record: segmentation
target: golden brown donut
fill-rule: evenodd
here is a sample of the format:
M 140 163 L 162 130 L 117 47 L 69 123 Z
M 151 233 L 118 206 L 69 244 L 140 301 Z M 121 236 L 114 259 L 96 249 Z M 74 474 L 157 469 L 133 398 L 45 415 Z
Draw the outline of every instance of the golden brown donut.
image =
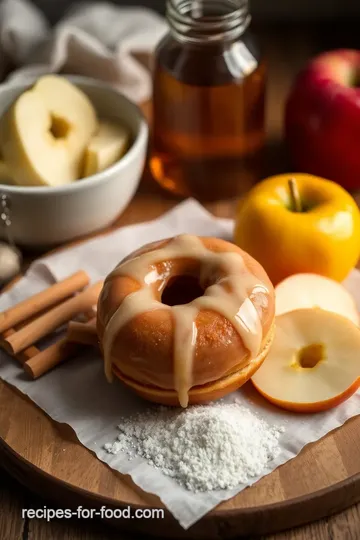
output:
M 183 235 L 147 245 L 126 258 L 107 278 L 99 298 L 97 314 L 97 329 L 108 369 L 126 384 L 148 400 L 169 405 L 183 405 L 204 402 L 219 398 L 243 385 L 260 366 L 266 356 L 273 337 L 275 305 L 273 286 L 261 265 L 238 247 L 226 241 L 215 238 Z

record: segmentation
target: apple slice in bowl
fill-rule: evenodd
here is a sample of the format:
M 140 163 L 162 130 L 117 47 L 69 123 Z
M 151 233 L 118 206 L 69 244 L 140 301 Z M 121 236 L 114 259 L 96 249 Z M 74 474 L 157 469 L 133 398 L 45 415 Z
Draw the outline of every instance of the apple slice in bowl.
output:
M 1 184 L 0 191 L 11 203 L 11 232 L 15 243 L 22 247 L 45 250 L 66 242 L 100 231 L 114 222 L 127 206 L 137 190 L 145 165 L 148 137 L 148 125 L 139 107 L 106 83 L 90 78 L 75 76 L 65 77 L 82 92 L 91 103 L 100 119 L 108 119 L 126 127 L 131 135 L 126 154 L 108 168 L 100 171 L 85 179 L 64 183 L 64 174 L 59 177 L 54 156 L 53 149 L 48 150 L 44 142 L 39 150 L 41 134 L 37 125 L 38 138 L 27 139 L 32 158 L 36 154 L 36 163 L 40 163 L 41 171 L 37 168 L 30 178 L 37 181 L 40 173 L 43 185 L 16 185 L 16 181 L 9 185 Z M 81 147 L 84 146 L 83 136 L 85 128 L 90 138 L 92 120 L 90 119 L 90 127 L 83 122 L 74 124 L 75 115 L 79 115 L 80 105 L 73 108 L 67 108 L 67 115 L 60 118 L 58 108 L 63 101 L 55 102 L 59 94 L 47 93 L 44 88 L 40 89 L 48 98 L 47 108 L 57 120 L 60 119 L 75 127 L 64 137 L 67 141 L 56 140 L 56 145 L 62 148 L 75 141 L 72 135 L 77 134 L 75 143 L 81 139 Z M 17 99 L 33 87 L 33 83 L 29 82 L 19 84 L 3 84 L 0 89 L 0 119 L 9 110 Z M 34 123 L 33 108 L 25 107 L 25 112 L 30 114 L 30 126 Z M 62 135 L 63 123 L 55 123 L 56 131 Z M 20 161 L 14 156 L 14 165 L 20 167 L 24 155 Z M 78 152 L 74 152 L 74 161 L 78 162 Z M 10 124 L 13 130 L 13 115 Z M 82 169 L 83 164 L 78 163 Z

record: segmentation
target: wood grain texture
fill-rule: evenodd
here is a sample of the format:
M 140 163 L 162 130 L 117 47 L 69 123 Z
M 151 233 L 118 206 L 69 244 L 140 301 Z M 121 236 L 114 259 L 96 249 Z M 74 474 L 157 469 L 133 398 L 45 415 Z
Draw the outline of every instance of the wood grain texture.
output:
M 26 540 L 81 540 L 135 540 L 126 533 L 122 533 L 119 539 L 119 533 L 98 522 L 92 522 L 91 525 L 84 520 L 73 520 L 69 521 L 65 520 L 55 520 L 50 522 L 46 522 L 42 520 L 36 519 L 29 522 L 28 536 Z
M 25 505 L 25 498 L 22 492 L 7 474 L 0 469 L 0 538 L 3 540 L 22 540 L 25 527 L 25 520 L 22 516 L 21 512 Z
M 128 524 L 121 523 L 141 532 L 154 534 L 158 537 L 213 539 L 221 540 L 254 534 L 265 534 L 317 519 L 342 510 L 360 499 L 360 419 L 356 418 L 318 442 L 307 446 L 296 459 L 287 463 L 231 500 L 224 503 L 185 533 L 167 512 L 164 520 L 151 523 L 151 531 L 148 523 L 135 520 Z M 5 467 L 22 483 L 65 506 L 81 504 L 93 507 L 104 504 L 119 507 L 129 504 L 135 506 L 158 507 L 162 504 L 157 498 L 141 491 L 126 477 L 120 475 L 99 461 L 79 443 L 69 427 L 56 424 L 26 398 L 5 384 L 0 382 L 0 455 Z M 269 131 L 268 174 L 287 170 L 286 154 L 279 144 L 282 120 L 282 105 L 294 75 L 304 61 L 318 46 L 316 32 L 311 39 L 305 39 L 302 31 L 298 33 L 289 30 L 281 35 L 280 42 L 273 37 L 268 42 L 270 73 L 268 120 Z M 151 181 L 149 175 L 145 174 L 138 195 L 113 226 L 118 226 L 153 219 L 174 206 L 180 200 L 166 194 Z M 330 519 L 295 532 L 291 537 L 284 533 L 282 538 L 302 538 L 306 539 L 339 538 L 350 520 L 354 524 L 351 534 L 360 533 L 358 508 L 338 521 Z M 208 209 L 217 216 L 233 217 L 235 201 L 209 205 Z M 62 536 L 55 532 L 42 533 L 34 521 L 30 538 L 66 538 L 68 534 L 65 522 Z
M 35 509 L 45 507 L 52 508 L 50 501 L 37 496 L 17 482 L 0 468 L 0 540 L 145 540 L 144 536 L 130 534 L 124 531 L 120 532 L 111 527 L 106 523 L 99 520 L 80 520 L 76 518 L 69 520 L 63 520 L 55 519 L 50 522 L 38 518 L 30 519 L 21 519 L 21 508 L 31 508 Z M 259 540 L 329 540 L 355 540 L 359 539 L 360 503 L 334 516 L 303 527 L 286 531 L 278 534 L 255 537 Z M 256 540 L 253 536 L 248 536 L 246 540 Z

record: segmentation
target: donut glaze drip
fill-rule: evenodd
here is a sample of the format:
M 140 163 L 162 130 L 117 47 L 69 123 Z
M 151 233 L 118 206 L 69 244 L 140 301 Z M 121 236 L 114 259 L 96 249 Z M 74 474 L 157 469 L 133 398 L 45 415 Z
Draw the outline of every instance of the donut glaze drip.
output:
M 137 315 L 158 309 L 171 310 L 174 323 L 174 344 L 173 349 L 174 385 L 181 407 L 188 407 L 188 393 L 193 384 L 192 380 L 193 362 L 197 336 L 196 317 L 201 310 L 210 310 L 218 313 L 230 322 L 238 333 L 248 351 L 251 359 L 257 357 L 262 347 L 263 335 L 260 314 L 251 299 L 251 294 L 262 293 L 265 299 L 269 293 L 267 286 L 249 272 L 240 253 L 232 252 L 214 252 L 206 248 L 200 238 L 190 235 L 181 235 L 174 238 L 162 247 L 139 255 L 122 263 L 108 276 L 107 280 L 117 276 L 127 276 L 137 281 L 140 286 L 139 290 L 127 296 L 109 320 L 105 328 L 103 342 L 105 373 L 108 380 L 112 380 L 112 348 L 117 335 L 124 326 Z M 205 289 L 203 295 L 184 305 L 167 306 L 156 299 L 151 285 L 159 276 L 155 265 L 177 258 L 190 258 L 200 262 L 200 283 Z M 166 266 L 162 277 L 166 279 Z

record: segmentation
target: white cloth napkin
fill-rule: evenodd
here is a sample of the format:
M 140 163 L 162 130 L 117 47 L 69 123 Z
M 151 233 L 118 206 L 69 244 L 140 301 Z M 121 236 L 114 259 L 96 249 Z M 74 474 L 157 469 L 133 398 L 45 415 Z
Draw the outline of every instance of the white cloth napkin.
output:
M 156 494 L 185 529 L 189 527 L 222 501 L 230 498 L 248 486 L 242 485 L 230 490 L 205 493 L 190 493 L 170 479 L 138 457 L 130 461 L 124 454 L 110 455 L 102 448 L 105 443 L 115 441 L 118 434 L 117 426 L 128 416 L 145 410 L 149 405 L 124 387 L 118 380 L 110 385 L 105 381 L 102 362 L 88 353 L 80 358 L 69 361 L 36 381 L 27 380 L 21 368 L 5 354 L 0 353 L 0 377 L 27 395 L 53 419 L 71 426 L 82 444 L 94 452 L 98 458 L 122 473 L 131 475 L 134 482 L 145 491 Z M 125 256 L 145 243 L 182 233 L 188 233 L 232 239 L 233 221 L 216 219 L 195 201 L 187 200 L 159 219 L 152 222 L 129 226 L 33 263 L 25 277 L 18 282 L 9 293 L 3 294 L 0 300 L 0 311 L 49 285 L 54 278 L 58 280 L 80 269 L 86 270 L 94 281 L 103 277 Z M 360 392 L 337 408 L 317 415 L 299 415 L 284 412 L 266 402 L 249 384 L 227 398 L 230 402 L 237 398 L 271 425 L 282 426 L 286 429 L 280 440 L 281 454 L 257 477 L 253 478 L 252 483 L 274 470 L 278 466 L 295 457 L 305 445 L 320 438 L 360 412 Z M 353 294 L 360 309 L 360 272 L 354 271 L 346 281 L 346 286 Z
M 73 73 L 97 78 L 114 85 L 128 97 L 136 102 L 146 101 L 151 95 L 151 78 L 149 70 L 143 62 L 139 61 L 139 55 L 150 55 L 161 38 L 167 30 L 167 24 L 163 18 L 150 10 L 143 8 L 129 8 L 116 6 L 105 2 L 76 4 L 67 15 L 54 28 L 50 28 L 43 14 L 27 0 L 3 0 L 0 6 L 0 71 L 5 69 L 5 59 L 9 59 L 19 68 L 9 76 L 9 81 L 14 82 L 32 81 L 36 77 L 49 72 Z

